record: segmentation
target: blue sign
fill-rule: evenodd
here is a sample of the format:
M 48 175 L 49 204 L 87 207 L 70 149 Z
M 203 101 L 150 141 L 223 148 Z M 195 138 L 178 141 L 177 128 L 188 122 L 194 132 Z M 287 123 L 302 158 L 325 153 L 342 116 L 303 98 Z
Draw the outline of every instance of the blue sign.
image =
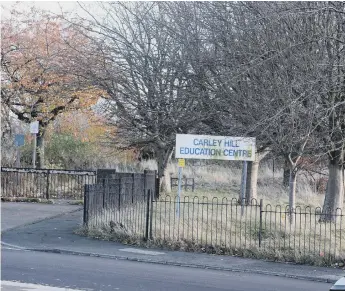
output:
M 24 139 L 24 135 L 22 134 L 16 134 L 15 137 L 15 146 L 20 147 L 18 146 L 23 146 L 25 142 Z

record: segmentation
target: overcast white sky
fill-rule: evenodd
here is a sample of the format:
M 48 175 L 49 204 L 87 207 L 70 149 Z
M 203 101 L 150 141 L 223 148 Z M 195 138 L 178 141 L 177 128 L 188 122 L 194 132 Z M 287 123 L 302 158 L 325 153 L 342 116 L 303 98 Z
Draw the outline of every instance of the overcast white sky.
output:
M 82 13 L 77 1 L 1 1 L 1 17 L 5 17 L 9 15 L 8 10 L 14 5 L 16 5 L 16 8 L 24 11 L 28 11 L 32 7 L 37 7 L 37 8 L 51 12 L 55 14 L 59 14 L 62 8 L 63 12 L 75 12 Z M 80 1 L 83 3 L 87 2 L 90 4 L 95 3 L 95 1 Z

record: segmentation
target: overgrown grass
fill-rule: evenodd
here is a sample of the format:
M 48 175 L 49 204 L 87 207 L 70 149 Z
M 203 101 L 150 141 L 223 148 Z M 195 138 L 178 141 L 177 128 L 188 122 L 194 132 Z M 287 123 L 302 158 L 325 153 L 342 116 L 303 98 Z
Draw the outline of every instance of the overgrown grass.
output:
M 314 253 L 297 253 L 292 250 L 278 250 L 265 248 L 261 248 L 254 246 L 250 246 L 246 248 L 230 246 L 214 246 L 210 244 L 203 244 L 193 241 L 185 239 L 175 240 L 168 238 L 164 239 L 160 238 L 154 238 L 146 240 L 142 236 L 136 235 L 130 235 L 125 232 L 111 231 L 105 228 L 89 228 L 81 227 L 75 232 L 77 234 L 102 240 L 119 242 L 128 245 L 149 248 L 158 248 L 177 251 L 181 251 L 222 255 L 226 255 L 257 259 L 261 259 L 279 262 L 290 262 L 300 264 L 305 264 L 319 266 L 343 267 L 345 264 L 345 256 L 340 256 L 334 257 L 333 254 L 327 253 L 323 253 L 319 255 L 315 255 Z
M 195 195 L 199 197 L 205 196 L 210 198 L 215 197 L 239 198 L 241 186 L 242 166 L 241 162 L 218 162 L 214 164 L 201 160 L 191 162 L 187 161 L 186 167 L 182 171 L 183 177 L 190 178 L 194 178 L 196 187 L 194 191 L 181 189 L 185 195 Z M 283 170 L 277 167 L 274 172 L 272 168 L 268 163 L 261 163 L 259 168 L 257 189 L 258 195 L 258 199 L 264 199 L 264 203 L 274 205 L 278 204 L 287 205 L 289 200 L 288 195 L 288 188 L 283 186 Z M 321 207 L 324 199 L 324 193 L 317 192 L 317 179 L 306 172 L 301 171 L 298 176 L 296 194 L 296 205 L 305 206 Z M 166 173 L 170 177 L 178 177 L 178 166 L 176 162 L 172 162 L 168 166 Z M 154 160 L 140 162 L 139 168 L 143 169 L 157 170 L 157 166 Z M 177 187 L 173 187 L 172 193 L 177 193 Z M 316 175 L 316 177 L 321 178 L 325 176 Z
M 213 199 L 196 197 L 192 198 L 183 197 L 180 204 L 179 214 L 177 217 L 177 210 L 176 197 L 165 196 L 153 203 L 152 213 L 150 212 L 149 236 L 152 238 L 148 241 L 144 241 L 146 226 L 146 216 L 147 212 L 146 203 L 138 203 L 116 210 L 100 210 L 89 218 L 89 229 L 84 229 L 84 234 L 102 239 L 119 241 L 128 244 L 134 244 L 148 247 L 152 246 L 177 250 L 202 252 L 268 259 L 278 261 L 285 261 L 327 266 L 337 263 L 343 263 L 345 259 L 345 217 L 339 215 L 337 220 L 333 223 L 319 223 L 320 214 L 316 209 L 306 208 L 297 208 L 294 218 L 294 223 L 290 226 L 288 213 L 284 207 L 273 207 L 269 205 L 264 206 L 260 217 L 260 209 L 256 203 L 243 207 L 235 200 L 221 199 L 217 197 Z

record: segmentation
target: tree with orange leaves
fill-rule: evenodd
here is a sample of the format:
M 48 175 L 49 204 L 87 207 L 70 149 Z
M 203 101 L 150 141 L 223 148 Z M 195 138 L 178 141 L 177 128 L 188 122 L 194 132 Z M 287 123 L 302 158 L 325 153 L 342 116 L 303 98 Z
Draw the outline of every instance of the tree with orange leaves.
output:
M 78 35 L 64 23 L 47 16 L 39 16 L 34 12 L 22 19 L 12 12 L 12 17 L 2 21 L 1 66 L 2 73 L 1 86 L 1 100 L 20 121 L 27 123 L 34 121 L 39 121 L 39 132 L 37 136 L 37 154 L 36 167 L 44 168 L 44 136 L 48 125 L 60 114 L 67 111 L 88 109 L 95 104 L 101 95 L 101 91 L 71 73 L 71 61 L 76 51 L 71 49 L 71 43 L 75 47 L 88 45 L 86 38 Z

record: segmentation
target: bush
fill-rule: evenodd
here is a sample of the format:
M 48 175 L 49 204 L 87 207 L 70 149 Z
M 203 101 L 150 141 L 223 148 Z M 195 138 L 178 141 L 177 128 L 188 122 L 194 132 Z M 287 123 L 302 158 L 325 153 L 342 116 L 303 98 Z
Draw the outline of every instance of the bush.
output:
M 114 154 L 111 160 L 109 160 L 109 156 L 103 151 L 101 146 L 98 144 L 90 142 L 84 142 L 78 138 L 71 134 L 57 134 L 49 138 L 45 138 L 45 147 L 44 151 L 45 159 L 45 163 L 44 168 L 59 169 L 79 169 L 83 170 L 88 169 L 93 169 L 99 167 L 103 167 L 111 161 L 114 161 Z M 21 167 L 27 167 L 32 168 L 33 141 L 21 147 Z
M 20 148 L 21 154 L 21 167 L 32 167 L 32 163 L 33 147 L 33 143 L 25 143 L 25 145 Z
M 73 168 L 76 169 L 81 169 L 90 168 L 91 165 L 90 158 L 94 155 L 92 147 L 90 143 L 83 142 L 80 140 L 69 134 L 60 134 L 58 135 L 54 135 L 50 141 L 46 144 L 45 153 L 46 164 L 49 164 L 53 167 L 69 169 Z

